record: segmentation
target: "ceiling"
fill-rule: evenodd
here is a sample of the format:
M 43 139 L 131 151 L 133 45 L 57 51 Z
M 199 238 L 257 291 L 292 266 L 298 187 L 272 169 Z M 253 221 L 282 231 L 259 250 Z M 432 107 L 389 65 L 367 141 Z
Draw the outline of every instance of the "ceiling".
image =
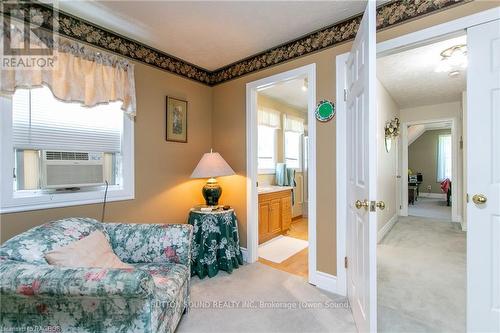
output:
M 461 100 L 461 94 L 466 88 L 466 75 L 465 71 L 461 71 L 458 77 L 450 78 L 447 72 L 436 72 L 435 69 L 441 58 L 440 53 L 445 49 L 452 46 L 460 44 L 466 44 L 466 36 L 457 37 L 386 56 L 377 59 L 377 76 L 379 80 L 385 87 L 396 102 L 401 108 L 414 107 L 424 105 L 452 102 Z
M 434 122 L 419 124 L 408 126 L 408 145 L 410 145 L 414 142 L 422 135 L 427 131 L 433 130 L 450 129 L 451 129 L 452 125 L 451 121 L 444 121 L 440 122 Z
M 308 97 L 307 90 L 303 90 L 304 82 L 304 77 L 298 77 L 300 78 L 280 82 L 262 90 L 259 90 L 259 94 L 261 94 L 274 99 L 283 103 L 301 110 L 306 111 L 307 109 L 307 103 Z
M 328 26 L 363 12 L 366 1 L 357 0 L 351 1 L 201 1 L 194 2 L 190 1 L 88 1 L 60 0 L 58 3 L 61 10 L 96 24 L 117 33 L 133 39 L 208 70 L 214 70 L 255 54 L 297 38 L 321 28 Z

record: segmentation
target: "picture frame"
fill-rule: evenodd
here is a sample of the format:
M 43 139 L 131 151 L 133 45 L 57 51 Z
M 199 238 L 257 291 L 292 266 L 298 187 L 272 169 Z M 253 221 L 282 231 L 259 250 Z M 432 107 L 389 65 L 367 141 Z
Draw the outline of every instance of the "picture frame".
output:
M 165 137 L 166 141 L 170 142 L 187 143 L 188 141 L 187 135 L 188 125 L 188 117 L 187 119 L 188 111 L 188 102 L 183 100 L 167 96 L 166 99 L 166 135 Z

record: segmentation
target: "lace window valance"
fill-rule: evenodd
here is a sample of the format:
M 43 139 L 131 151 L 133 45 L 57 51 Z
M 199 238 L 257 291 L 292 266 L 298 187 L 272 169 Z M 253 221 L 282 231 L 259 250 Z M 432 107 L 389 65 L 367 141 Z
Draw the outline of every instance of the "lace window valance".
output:
M 66 38 L 45 33 L 29 37 L 30 48 L 35 48 L 39 45 L 48 46 L 52 49 L 52 53 L 49 57 L 53 59 L 53 66 L 40 67 L 29 69 L 22 67 L 1 68 L 0 93 L 12 95 L 18 87 L 29 88 L 44 85 L 48 86 L 56 98 L 63 101 L 80 103 L 85 106 L 91 107 L 100 104 L 118 101 L 122 102 L 121 108 L 130 116 L 136 116 L 136 105 L 134 73 L 134 65 L 125 58 L 108 53 L 95 48 Z M 11 21 L 10 32 L 10 39 L 5 33 L 7 26 L 3 27 L 1 34 L 2 44 L 4 38 L 8 38 L 11 46 L 22 46 L 26 39 L 23 33 L 22 25 Z

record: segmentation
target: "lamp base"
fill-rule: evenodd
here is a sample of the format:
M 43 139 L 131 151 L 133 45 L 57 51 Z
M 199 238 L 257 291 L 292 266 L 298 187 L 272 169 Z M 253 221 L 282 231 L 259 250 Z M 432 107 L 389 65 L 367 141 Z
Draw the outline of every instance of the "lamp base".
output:
M 216 206 L 218 205 L 218 201 L 222 193 L 222 189 L 214 178 L 210 178 L 205 185 L 202 190 L 203 197 L 205 198 L 207 207 L 208 206 Z

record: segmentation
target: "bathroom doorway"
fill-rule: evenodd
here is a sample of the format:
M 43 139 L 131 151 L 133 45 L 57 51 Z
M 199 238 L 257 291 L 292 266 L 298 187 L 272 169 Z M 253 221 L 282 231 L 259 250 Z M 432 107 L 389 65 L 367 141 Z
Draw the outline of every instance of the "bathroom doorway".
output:
M 306 75 L 301 75 L 295 78 L 280 81 L 257 91 L 257 124 L 258 148 L 257 152 L 258 182 L 258 219 L 259 223 L 258 248 L 259 262 L 267 265 L 307 279 L 308 275 L 308 246 L 307 189 L 307 158 L 306 147 L 308 139 L 307 123 L 308 93 L 308 80 Z
M 322 280 L 317 278 L 316 263 L 316 208 L 315 204 L 316 190 L 316 152 L 315 145 L 316 129 L 315 116 L 316 92 L 315 63 L 281 73 L 247 84 L 247 214 L 248 228 L 247 240 L 248 262 L 259 261 L 264 264 L 304 277 L 308 282 L 326 289 L 333 289 L 328 285 L 322 285 Z M 266 246 L 271 244 L 271 250 L 266 252 Z

